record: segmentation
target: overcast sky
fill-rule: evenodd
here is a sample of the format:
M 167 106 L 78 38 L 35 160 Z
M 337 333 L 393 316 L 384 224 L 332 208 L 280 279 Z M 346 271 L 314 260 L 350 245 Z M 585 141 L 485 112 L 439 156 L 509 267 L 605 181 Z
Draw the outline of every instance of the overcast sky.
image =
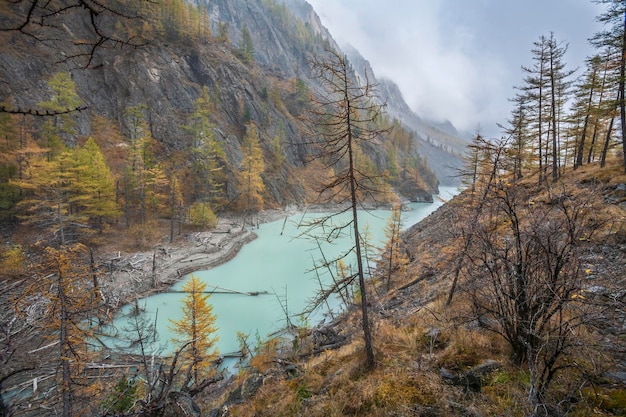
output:
M 522 85 L 523 74 L 520 67 L 532 65 L 531 50 L 535 41 L 553 31 L 557 40 L 569 45 L 565 60 L 569 69 L 580 68 L 576 75 L 582 72 L 585 58 L 593 52 L 587 39 L 602 28 L 594 19 L 604 9 L 588 0 L 307 0 L 314 7 L 324 24 L 340 44 L 348 43 L 356 47 L 371 64 L 377 77 L 383 76 L 394 80 L 400 87 L 406 101 L 419 115 L 437 120 L 449 120 L 459 129 L 472 133 L 479 124 L 483 132 L 491 136 L 501 135 L 496 123 L 505 124 L 510 115 L 509 99 L 516 95 L 513 87 Z

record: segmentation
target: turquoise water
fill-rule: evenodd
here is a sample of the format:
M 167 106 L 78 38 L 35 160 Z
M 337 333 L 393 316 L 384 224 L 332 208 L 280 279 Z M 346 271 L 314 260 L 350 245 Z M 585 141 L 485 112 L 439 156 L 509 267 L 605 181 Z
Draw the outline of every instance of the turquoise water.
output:
M 326 319 L 327 311 L 319 310 L 305 318 L 300 315 L 309 305 L 312 298 L 320 288 L 316 275 L 312 270 L 322 257 L 316 242 L 299 236 L 304 230 L 298 227 L 304 216 L 300 214 L 274 222 L 262 224 L 254 231 L 258 237 L 243 247 L 236 257 L 226 263 L 207 271 L 193 273 L 207 283 L 207 290 L 226 290 L 240 293 L 214 293 L 209 299 L 217 319 L 219 352 L 225 355 L 239 351 L 240 346 L 237 337 L 237 331 L 249 336 L 249 343 L 254 344 L 257 338 L 264 339 L 269 335 L 284 328 L 286 324 L 284 309 L 288 310 L 291 322 L 297 325 L 303 324 L 304 319 L 310 326 Z M 171 353 L 175 348 L 169 340 L 175 335 L 171 332 L 169 321 L 181 319 L 182 293 L 161 293 L 138 301 L 148 317 L 157 317 L 156 327 L 159 334 L 158 348 L 161 354 Z M 384 229 L 391 212 L 384 209 L 359 213 L 359 223 L 362 235 L 366 226 L 370 234 L 369 243 L 381 247 L 384 236 Z M 435 203 L 416 203 L 411 205 L 411 210 L 403 212 L 403 226 L 407 227 L 424 218 L 443 203 L 437 197 Z M 352 246 L 352 239 L 345 237 L 323 245 L 325 259 L 332 259 L 342 254 Z M 133 306 L 126 306 L 115 321 L 116 328 L 122 328 L 127 320 L 126 316 Z M 448 198 L 456 193 L 456 189 L 442 187 L 441 196 Z M 339 299 L 335 298 L 330 301 L 330 308 L 337 310 L 341 308 Z M 185 281 L 181 281 L 171 288 L 179 291 Z M 349 256 L 344 262 L 349 266 L 355 259 Z M 320 278 L 329 282 L 330 276 L 326 273 Z M 258 293 L 255 297 L 241 293 Z M 120 342 L 120 347 L 129 344 Z

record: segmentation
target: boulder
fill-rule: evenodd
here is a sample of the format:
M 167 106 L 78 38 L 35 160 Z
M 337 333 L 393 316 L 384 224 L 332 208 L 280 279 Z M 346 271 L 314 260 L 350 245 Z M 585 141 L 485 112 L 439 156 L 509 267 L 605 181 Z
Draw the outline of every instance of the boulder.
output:
M 201 411 L 199 407 L 188 394 L 181 392 L 171 392 L 168 396 L 168 404 L 163 408 L 161 416 L 165 417 L 200 417 Z
M 447 382 L 456 386 L 462 386 L 466 390 L 476 392 L 480 392 L 484 384 L 484 380 L 492 373 L 501 367 L 500 363 L 494 360 L 489 359 L 478 365 L 462 373 L 456 373 L 441 367 L 440 376 Z

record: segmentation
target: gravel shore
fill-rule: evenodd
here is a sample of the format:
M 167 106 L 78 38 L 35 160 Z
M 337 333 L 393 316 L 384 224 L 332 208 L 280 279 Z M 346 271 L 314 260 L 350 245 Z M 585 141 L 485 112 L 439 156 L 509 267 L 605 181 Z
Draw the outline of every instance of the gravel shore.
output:
M 241 218 L 222 217 L 213 230 L 189 233 L 171 243 L 162 243 L 149 250 L 128 253 L 120 252 L 99 254 L 100 262 L 104 269 L 100 284 L 103 293 L 113 307 L 118 307 L 131 301 L 136 298 L 159 292 L 163 292 L 186 275 L 195 271 L 210 269 L 232 259 L 244 245 L 257 237 L 255 233 L 246 227 L 242 227 L 243 222 Z M 296 213 L 298 210 L 268 210 L 257 215 L 251 223 L 258 224 L 277 220 Z

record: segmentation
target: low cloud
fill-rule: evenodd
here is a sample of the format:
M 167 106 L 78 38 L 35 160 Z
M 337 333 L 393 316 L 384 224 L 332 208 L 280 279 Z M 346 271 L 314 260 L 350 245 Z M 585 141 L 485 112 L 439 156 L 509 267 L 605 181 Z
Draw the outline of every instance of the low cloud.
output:
M 521 65 L 529 65 L 531 44 L 542 35 L 554 31 L 557 38 L 576 43 L 577 56 L 573 67 L 580 66 L 588 47 L 586 40 L 597 28 L 593 18 L 598 8 L 586 0 L 568 0 L 567 8 L 563 8 L 563 2 L 555 0 L 530 0 L 526 2 L 503 2 L 499 0 L 474 0 L 470 2 L 458 0 L 309 0 L 326 26 L 338 42 L 352 44 L 371 63 L 376 75 L 390 78 L 398 84 L 408 104 L 421 116 L 439 121 L 448 119 L 460 130 L 471 132 L 479 125 L 487 134 L 498 135 L 497 123 L 506 123 L 510 110 L 509 99 L 515 94 L 513 86 L 522 84 Z M 559 28 L 549 28 L 554 21 Z

